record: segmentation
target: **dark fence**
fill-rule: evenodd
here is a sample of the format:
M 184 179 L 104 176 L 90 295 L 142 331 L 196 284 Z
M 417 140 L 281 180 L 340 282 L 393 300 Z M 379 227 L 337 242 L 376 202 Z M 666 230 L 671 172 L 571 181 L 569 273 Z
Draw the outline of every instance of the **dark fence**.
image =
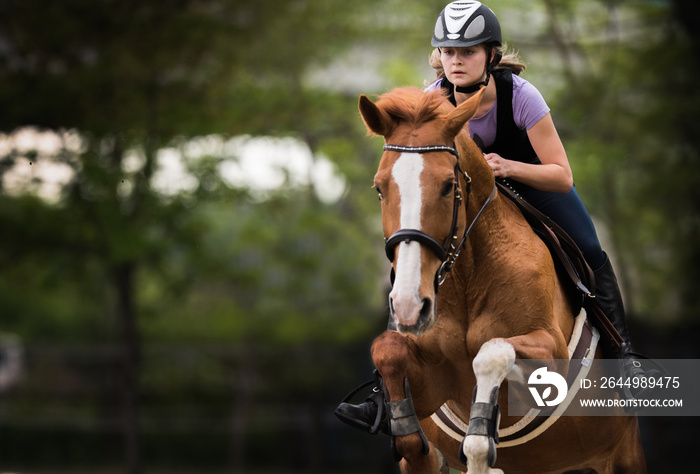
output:
M 333 409 L 346 393 L 371 375 L 369 343 L 359 347 L 331 347 L 314 344 L 292 347 L 275 347 L 251 342 L 229 347 L 145 346 L 140 357 L 138 428 L 144 471 L 170 469 L 174 472 L 345 472 L 396 473 L 389 449 L 388 438 L 365 436 L 342 425 L 333 414 Z M 69 346 L 24 346 L 19 378 L 0 395 L 0 471 L 67 472 L 73 469 L 121 469 L 124 465 L 122 398 L 121 355 L 118 347 L 78 344 Z

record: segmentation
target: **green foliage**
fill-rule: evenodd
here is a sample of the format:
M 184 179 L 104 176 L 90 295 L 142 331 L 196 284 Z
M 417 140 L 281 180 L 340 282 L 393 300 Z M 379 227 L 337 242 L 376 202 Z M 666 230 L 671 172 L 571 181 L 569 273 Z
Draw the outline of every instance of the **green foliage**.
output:
M 252 337 L 294 344 L 312 340 L 346 342 L 370 335 L 370 329 L 381 306 L 377 264 L 380 250 L 370 244 L 362 227 L 350 224 L 338 212 L 336 207 L 324 204 L 304 192 L 291 192 L 286 195 L 271 198 L 263 202 L 240 201 L 204 204 L 200 208 L 209 223 L 209 230 L 201 243 L 201 257 L 197 263 L 201 270 L 188 294 L 175 299 L 172 304 L 164 303 L 156 289 L 148 287 L 146 305 L 154 315 L 142 326 L 149 338 L 206 342 L 232 342 Z
M 4 105 L 0 128 L 10 132 L 18 126 L 33 125 L 43 129 L 76 130 L 81 144 L 79 151 L 63 148 L 53 158 L 30 150 L 12 149 L 3 159 L 2 172 L 8 172 L 18 160 L 57 161 L 69 167 L 73 175 L 53 205 L 34 203 L 41 216 L 27 224 L 29 215 L 19 209 L 20 202 L 6 195 L 13 231 L 4 236 L 18 265 L 24 265 L 24 256 L 40 252 L 47 257 L 61 253 L 75 278 L 75 291 L 81 291 L 86 266 L 92 265 L 104 287 L 88 307 L 103 307 L 101 312 L 114 318 L 115 291 L 110 289 L 117 266 L 137 264 L 137 288 L 146 288 L 144 313 L 161 314 L 171 293 L 185 299 L 188 288 L 220 285 L 207 271 L 236 280 L 228 284 L 235 290 L 211 305 L 223 325 L 228 310 L 230 320 L 246 319 L 260 326 L 261 318 L 242 314 L 259 311 L 302 319 L 305 312 L 329 314 L 319 307 L 341 307 L 373 286 L 355 274 L 325 277 L 328 271 L 368 264 L 355 247 L 367 245 L 358 237 L 366 232 L 348 230 L 354 220 L 364 230 L 366 206 L 352 196 L 333 206 L 324 206 L 305 190 L 285 191 L 268 202 L 249 202 L 244 191 L 230 190 L 218 172 L 222 156 L 186 158 L 195 187 L 167 196 L 151 187 L 159 166 L 158 150 L 202 133 L 295 134 L 315 151 L 336 153 L 338 143 L 344 143 L 336 158 L 350 189 L 370 180 L 354 143 L 363 140 L 354 98 L 302 88 L 302 77 L 309 63 L 322 64 L 362 34 L 355 17 L 361 14 L 362 1 L 355 5 L 351 15 L 334 15 L 334 22 L 325 21 L 335 12 L 348 9 L 343 2 L 217 2 L 199 1 L 110 3 L 73 0 L 45 8 L 32 1 L 3 3 L 0 22 L 7 47 L 0 54 L 0 102 Z M 285 276 L 280 280 L 265 274 L 210 268 L 206 262 L 223 254 L 208 242 L 216 238 L 236 243 L 225 247 L 232 262 L 242 253 L 261 254 L 268 272 L 283 274 L 298 266 L 315 282 L 318 307 L 304 307 L 300 300 L 310 295 L 295 286 L 307 280 Z M 328 254 L 305 255 L 301 249 L 305 240 L 316 243 L 337 240 L 340 245 L 322 250 L 336 252 L 332 267 L 318 262 Z M 267 283 L 271 278 L 275 294 L 261 308 L 248 299 L 265 297 L 254 285 Z M 290 229 L 298 229 L 289 254 L 281 250 Z M 282 300 L 293 296 L 299 300 L 286 311 Z M 217 219 L 246 227 L 218 228 Z M 256 244 L 265 242 L 273 251 L 256 249 Z M 232 234 L 217 238 L 215 230 Z M 41 6 L 46 15 L 34 14 Z M 25 332 L 22 326 L 7 328 Z

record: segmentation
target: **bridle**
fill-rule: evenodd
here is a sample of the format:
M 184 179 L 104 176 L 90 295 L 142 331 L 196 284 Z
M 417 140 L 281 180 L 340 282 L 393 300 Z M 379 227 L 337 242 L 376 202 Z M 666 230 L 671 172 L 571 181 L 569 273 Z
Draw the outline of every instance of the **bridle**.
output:
M 430 249 L 442 262 L 436 273 L 434 282 L 436 294 L 440 285 L 444 282 L 447 275 L 451 270 L 460 254 L 461 249 L 466 246 L 466 240 L 472 228 L 481 215 L 494 198 L 496 194 L 496 188 L 495 184 L 489 196 L 469 226 L 466 226 L 459 242 L 459 228 L 458 219 L 460 207 L 464 201 L 460 184 L 460 175 L 465 178 L 467 199 L 465 205 L 465 214 L 468 208 L 471 190 L 471 177 L 461 169 L 459 162 L 459 154 L 456 147 L 444 145 L 424 146 L 408 146 L 385 144 L 384 151 L 408 152 L 415 153 L 448 152 L 456 157 L 456 162 L 454 167 L 455 181 L 455 186 L 452 221 L 450 233 L 442 244 L 428 234 L 418 229 L 400 229 L 388 238 L 385 239 L 385 251 L 389 260 L 393 263 L 395 256 L 395 248 L 402 242 L 408 243 L 414 241 Z M 391 281 L 393 286 L 394 276 L 394 271 L 392 267 Z

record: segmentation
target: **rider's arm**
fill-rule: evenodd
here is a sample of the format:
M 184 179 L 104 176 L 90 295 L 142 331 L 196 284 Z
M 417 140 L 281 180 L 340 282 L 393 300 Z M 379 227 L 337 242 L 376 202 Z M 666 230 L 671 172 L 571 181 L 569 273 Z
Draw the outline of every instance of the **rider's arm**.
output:
M 495 154 L 487 154 L 486 158 L 497 177 L 511 178 L 540 190 L 564 193 L 569 192 L 574 184 L 571 170 L 565 150 L 554 125 L 551 115 L 548 113 L 527 131 L 528 137 L 534 150 L 539 158 L 542 164 L 531 164 L 505 159 Z

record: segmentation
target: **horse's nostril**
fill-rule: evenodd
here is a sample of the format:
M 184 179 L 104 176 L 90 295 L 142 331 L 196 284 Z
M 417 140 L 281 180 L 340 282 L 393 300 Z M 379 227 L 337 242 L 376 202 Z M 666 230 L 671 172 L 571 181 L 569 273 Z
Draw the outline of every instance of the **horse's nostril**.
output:
M 429 298 L 425 298 L 421 301 L 423 302 L 422 307 L 420 311 L 420 318 L 423 319 L 430 317 L 430 316 L 432 312 L 432 300 Z
M 393 317 L 391 318 L 395 317 L 395 311 L 393 298 L 390 297 L 389 299 L 390 311 L 390 315 Z

